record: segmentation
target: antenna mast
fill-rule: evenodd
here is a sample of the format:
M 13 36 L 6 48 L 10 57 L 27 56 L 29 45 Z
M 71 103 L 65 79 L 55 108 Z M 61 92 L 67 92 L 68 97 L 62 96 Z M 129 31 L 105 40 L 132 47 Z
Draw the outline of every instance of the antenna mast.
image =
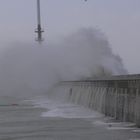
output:
M 37 0 L 37 29 L 35 30 L 35 34 L 36 32 L 38 36 L 36 40 L 40 43 L 43 41 L 42 34 L 44 32 L 41 27 L 41 21 L 40 8 L 40 0 Z

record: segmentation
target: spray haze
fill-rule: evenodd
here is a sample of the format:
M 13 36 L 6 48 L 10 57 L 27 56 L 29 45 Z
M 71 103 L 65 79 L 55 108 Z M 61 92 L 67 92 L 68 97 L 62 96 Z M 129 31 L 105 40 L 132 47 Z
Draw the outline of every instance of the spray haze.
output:
M 64 80 L 80 80 L 78 79 L 93 77 L 98 75 L 111 74 L 115 75 L 120 74 L 125 74 L 128 72 L 124 68 L 122 61 L 120 57 L 113 54 L 111 49 L 109 43 L 104 35 L 99 30 L 90 28 L 82 28 L 76 32 L 66 37 L 62 41 L 55 43 L 50 43 L 50 45 L 45 45 L 41 47 L 36 46 L 31 44 L 18 43 L 11 46 L 5 49 L 2 53 L 0 57 L 0 89 L 2 94 L 28 95 L 34 93 L 45 93 L 49 87 L 58 82 Z

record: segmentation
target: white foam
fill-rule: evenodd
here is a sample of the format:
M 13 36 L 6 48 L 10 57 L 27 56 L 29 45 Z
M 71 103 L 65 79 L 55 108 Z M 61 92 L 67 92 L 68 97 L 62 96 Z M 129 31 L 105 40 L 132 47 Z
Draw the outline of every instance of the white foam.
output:
M 43 113 L 42 116 L 45 117 L 54 117 L 69 118 L 94 118 L 99 117 L 99 114 L 88 110 L 84 108 L 77 106 L 73 106 L 65 107 L 65 105 L 63 106 L 59 107 L 49 111 Z
M 37 100 L 39 99 L 33 100 L 33 101 L 35 105 L 35 107 L 40 107 L 45 108 L 48 110 L 45 112 L 43 112 L 41 116 L 44 117 L 53 117 L 70 118 L 95 118 L 103 116 L 99 113 L 94 111 L 87 108 L 85 108 L 81 106 L 68 103 L 64 102 L 66 103 L 59 102 L 52 100 L 45 98 L 47 99 L 41 99 Z
M 135 128 L 127 127 L 109 127 L 106 129 L 111 130 L 131 130 Z
M 137 129 L 133 130 L 133 132 L 138 133 L 140 133 L 140 129 Z
M 95 125 L 102 126 L 109 130 L 130 130 L 134 131 L 135 128 L 136 130 L 136 128 L 134 123 L 126 122 L 106 122 L 102 120 L 99 120 L 92 123 Z
M 140 138 L 135 138 L 133 139 L 128 139 L 131 140 L 140 140 Z

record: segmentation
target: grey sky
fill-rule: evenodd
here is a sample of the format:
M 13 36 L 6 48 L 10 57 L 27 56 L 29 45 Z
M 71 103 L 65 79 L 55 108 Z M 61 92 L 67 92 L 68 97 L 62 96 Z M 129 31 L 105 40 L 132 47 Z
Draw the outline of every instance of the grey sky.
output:
M 71 32 L 72 32 L 81 27 L 95 27 L 101 29 L 107 36 L 109 40 L 114 53 L 121 56 L 126 67 L 130 73 L 140 73 L 140 65 L 138 64 L 140 57 L 139 53 L 140 49 L 140 38 L 139 40 L 140 32 L 140 0 L 88 0 L 88 2 L 84 2 L 84 0 L 41 0 L 41 4 L 42 8 L 41 10 L 42 16 L 42 24 L 45 31 L 44 36 L 45 40 L 53 40 L 58 39 L 62 36 L 66 35 Z M 22 42 L 26 41 L 33 42 L 35 37 L 34 31 L 36 27 L 36 0 L 1 0 L 0 7 L 0 39 L 2 47 L 13 42 Z

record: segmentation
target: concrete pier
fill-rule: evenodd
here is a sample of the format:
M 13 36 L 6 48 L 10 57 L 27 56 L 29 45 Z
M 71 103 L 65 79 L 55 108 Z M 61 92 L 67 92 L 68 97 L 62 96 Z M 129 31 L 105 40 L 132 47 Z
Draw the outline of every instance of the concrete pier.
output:
M 90 80 L 80 81 L 72 81 L 62 82 L 57 85 L 57 89 L 58 87 L 63 89 L 65 86 L 65 91 L 67 100 L 76 104 L 79 104 L 84 106 L 98 111 L 105 114 L 106 116 L 110 116 L 113 117 L 118 120 L 123 121 L 127 121 L 136 123 L 136 125 L 140 127 L 140 75 L 128 75 L 124 76 L 114 76 L 110 77 L 98 78 Z

